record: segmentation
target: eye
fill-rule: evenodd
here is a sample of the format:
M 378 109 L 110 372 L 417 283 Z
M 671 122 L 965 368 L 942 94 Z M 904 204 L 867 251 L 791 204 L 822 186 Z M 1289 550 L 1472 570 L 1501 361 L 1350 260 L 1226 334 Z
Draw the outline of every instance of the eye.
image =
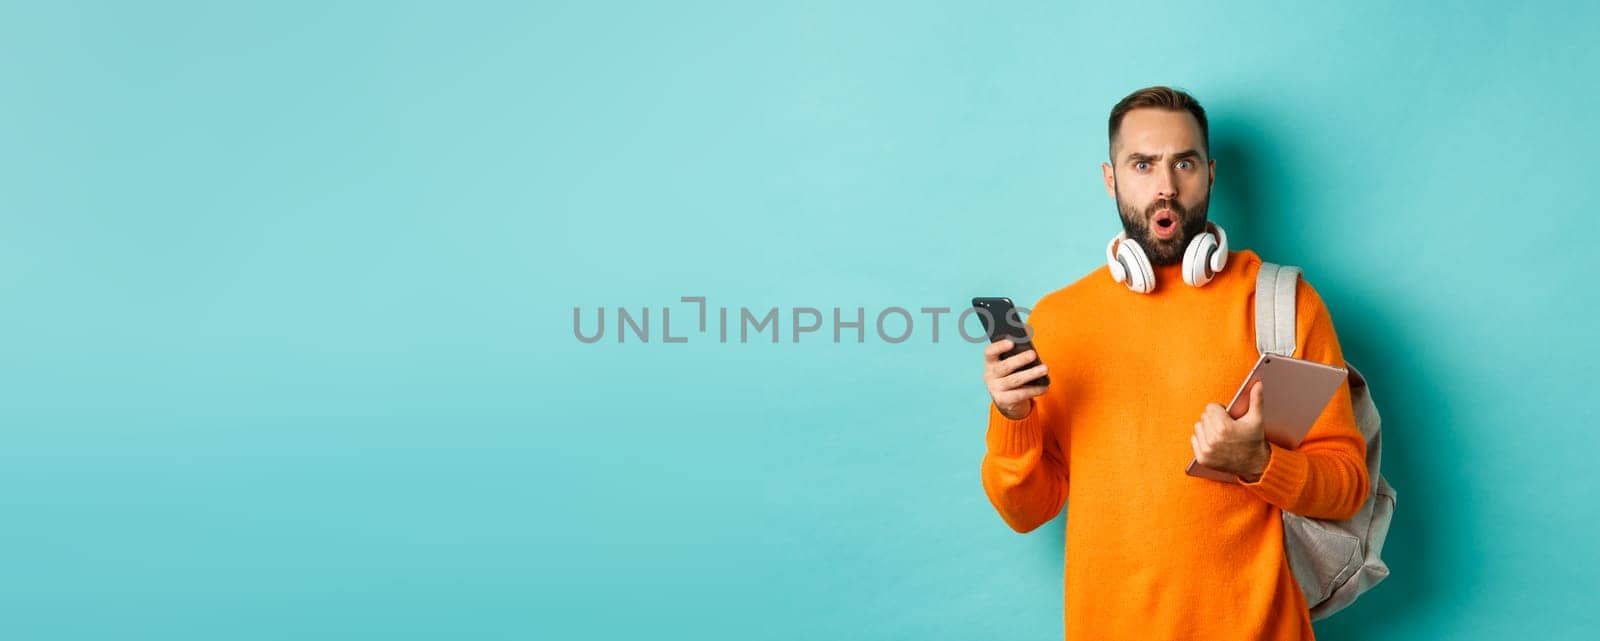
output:
M 1137 170 L 1143 171 L 1148 169 L 1149 165 L 1148 161 L 1140 161 L 1134 164 Z
M 1182 160 L 1177 163 L 1178 168 L 1186 170 L 1192 167 L 1192 162 L 1189 160 Z

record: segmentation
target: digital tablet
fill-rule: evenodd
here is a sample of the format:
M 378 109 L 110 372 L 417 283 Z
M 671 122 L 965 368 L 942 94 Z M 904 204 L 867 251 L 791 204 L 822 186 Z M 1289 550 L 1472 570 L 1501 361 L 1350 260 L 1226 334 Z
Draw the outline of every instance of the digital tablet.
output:
M 1250 398 L 1249 389 L 1257 380 L 1263 381 L 1262 404 L 1265 437 L 1274 444 L 1287 449 L 1297 448 L 1348 375 L 1348 369 L 1315 362 L 1272 354 L 1262 354 L 1226 408 L 1230 416 L 1236 419 L 1247 413 Z M 1192 459 L 1187 470 L 1188 474 L 1231 483 L 1238 482 L 1234 475 L 1205 467 Z

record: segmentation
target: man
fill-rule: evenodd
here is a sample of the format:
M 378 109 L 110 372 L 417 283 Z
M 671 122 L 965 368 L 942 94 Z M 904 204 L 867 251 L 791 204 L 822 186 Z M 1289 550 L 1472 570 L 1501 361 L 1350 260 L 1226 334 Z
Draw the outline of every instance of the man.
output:
M 1001 361 L 1010 340 L 987 346 L 984 379 L 992 398 L 981 476 L 986 495 L 1007 525 L 1028 533 L 1066 509 L 1065 630 L 1067 640 L 1172 639 L 1312 639 L 1308 606 L 1292 575 L 1283 544 L 1281 509 L 1313 518 L 1344 519 L 1358 512 L 1368 492 L 1364 441 L 1355 423 L 1348 382 L 1342 385 L 1297 450 L 1282 449 L 1262 438 L 1259 384 L 1250 391 L 1251 409 L 1241 417 L 1231 417 L 1222 406 L 1258 357 L 1253 328 L 1255 278 L 1263 260 L 1251 250 L 1228 251 L 1224 233 L 1206 219 L 1216 164 L 1210 156 L 1206 113 L 1190 95 L 1168 87 L 1137 90 L 1113 107 L 1109 121 L 1110 161 L 1101 166 L 1107 193 L 1116 202 L 1125 236 L 1113 239 L 1108 264 L 1041 298 L 1029 318 L 1035 349 Z M 1296 357 L 1343 367 L 1344 361 L 1328 310 L 1303 277 L 1297 287 Z M 1184 473 L 1190 459 L 1238 479 L 1229 484 Z M 1220 238 L 1214 260 L 1185 258 L 1192 243 L 1202 254 Z M 1144 251 L 1148 267 L 1132 262 L 1131 241 Z M 1048 387 L 1028 384 L 1049 371 Z M 1131 291 L 1143 278 L 1148 292 Z

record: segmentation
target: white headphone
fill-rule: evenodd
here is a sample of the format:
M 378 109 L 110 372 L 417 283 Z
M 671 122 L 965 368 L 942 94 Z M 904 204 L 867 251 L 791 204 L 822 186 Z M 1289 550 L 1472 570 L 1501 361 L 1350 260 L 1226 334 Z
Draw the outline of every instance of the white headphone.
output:
M 1215 274 L 1222 271 L 1228 259 L 1228 243 L 1226 233 L 1220 226 L 1208 222 L 1207 227 L 1217 232 L 1206 231 L 1198 235 L 1188 243 L 1183 262 L 1182 275 L 1184 282 L 1194 287 L 1202 287 L 1211 281 Z M 1127 238 L 1125 230 L 1113 238 L 1107 246 L 1106 255 L 1112 277 L 1118 282 L 1125 283 L 1129 289 L 1138 293 L 1147 293 L 1154 289 L 1155 283 L 1154 271 L 1143 248 L 1135 241 Z

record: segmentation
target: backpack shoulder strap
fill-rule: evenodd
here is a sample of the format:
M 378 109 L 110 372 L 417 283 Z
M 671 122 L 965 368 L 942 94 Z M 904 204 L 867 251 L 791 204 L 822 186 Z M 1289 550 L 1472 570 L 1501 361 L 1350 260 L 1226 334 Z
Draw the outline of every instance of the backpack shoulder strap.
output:
M 1270 353 L 1293 358 L 1296 348 L 1295 323 L 1297 282 L 1301 272 L 1300 268 L 1263 262 L 1258 273 L 1255 292 L 1255 334 L 1258 351 L 1262 353 Z

